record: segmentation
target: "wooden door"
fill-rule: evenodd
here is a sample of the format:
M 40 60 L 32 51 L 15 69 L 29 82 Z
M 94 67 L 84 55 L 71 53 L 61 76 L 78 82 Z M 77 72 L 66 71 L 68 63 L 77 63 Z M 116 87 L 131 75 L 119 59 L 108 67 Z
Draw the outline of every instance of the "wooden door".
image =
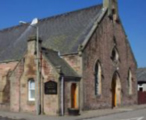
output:
M 117 101 L 116 88 L 116 80 L 113 79 L 112 84 L 112 107 L 116 107 L 117 106 L 117 102 L 115 101 Z
M 76 91 L 77 87 L 75 83 L 73 83 L 71 87 L 71 106 L 72 108 L 76 108 L 77 106 L 77 98 Z

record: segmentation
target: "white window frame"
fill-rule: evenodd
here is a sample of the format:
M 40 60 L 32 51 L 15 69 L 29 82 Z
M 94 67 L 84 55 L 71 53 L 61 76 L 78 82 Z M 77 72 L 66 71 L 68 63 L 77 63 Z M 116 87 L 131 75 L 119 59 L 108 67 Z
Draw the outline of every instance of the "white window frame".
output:
M 35 92 L 35 81 L 32 79 L 28 81 L 28 100 L 31 101 L 35 101 L 35 97 L 33 98 L 32 99 L 31 90 L 34 90 Z M 34 85 L 34 88 L 31 88 L 31 84 L 33 81 Z

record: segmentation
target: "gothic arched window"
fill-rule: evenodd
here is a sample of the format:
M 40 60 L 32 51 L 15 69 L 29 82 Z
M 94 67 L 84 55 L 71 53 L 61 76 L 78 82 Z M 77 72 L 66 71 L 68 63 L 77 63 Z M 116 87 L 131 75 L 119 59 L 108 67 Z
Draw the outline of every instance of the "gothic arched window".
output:
M 132 81 L 133 77 L 132 79 L 132 74 L 131 69 L 129 69 L 128 74 L 128 91 L 129 95 L 132 95 L 133 94 Z
M 101 88 L 102 90 L 101 86 L 102 74 L 101 65 L 99 61 L 97 61 L 95 65 L 95 95 L 101 95 Z
M 117 51 L 116 47 L 114 47 L 111 54 L 111 58 L 113 62 L 118 63 L 119 62 L 119 58 L 118 49 Z

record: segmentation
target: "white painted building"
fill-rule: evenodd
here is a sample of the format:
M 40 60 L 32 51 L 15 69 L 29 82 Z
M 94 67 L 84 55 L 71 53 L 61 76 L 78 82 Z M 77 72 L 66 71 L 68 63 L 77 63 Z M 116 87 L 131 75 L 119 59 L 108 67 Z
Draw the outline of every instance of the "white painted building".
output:
M 139 68 L 137 71 L 137 75 L 138 87 L 138 91 L 146 92 L 146 68 Z

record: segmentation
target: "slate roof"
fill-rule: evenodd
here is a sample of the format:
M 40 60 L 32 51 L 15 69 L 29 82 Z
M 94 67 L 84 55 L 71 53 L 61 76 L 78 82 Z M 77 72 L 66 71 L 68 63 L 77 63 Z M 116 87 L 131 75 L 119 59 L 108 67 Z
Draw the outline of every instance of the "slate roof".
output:
M 56 69 L 60 68 L 61 69 L 61 73 L 65 74 L 64 75 L 64 76 L 71 77 L 80 77 L 69 65 L 64 59 L 59 56 L 58 52 L 55 51 L 50 49 L 46 50 L 48 49 L 44 49 L 42 50 L 44 55 L 47 59 Z
M 39 36 L 43 41 L 42 45 L 44 46 L 42 47 L 50 48 L 55 50 L 60 51 L 61 55 L 75 53 L 77 53 L 79 45 L 82 44 L 86 36 L 92 27 L 95 21 L 99 16 L 101 11 L 102 5 L 98 5 L 92 7 L 72 12 L 56 16 L 43 19 L 39 20 L 39 25 L 38 23 L 39 29 Z M 21 59 L 25 53 L 27 45 L 27 40 L 30 36 L 35 34 L 37 30 L 33 27 L 29 26 L 29 24 L 25 25 L 20 25 L 2 30 L 0 30 L 0 62 L 9 61 L 13 61 Z
M 146 68 L 138 68 L 137 71 L 137 81 L 140 82 L 144 82 L 142 81 L 146 82 Z

